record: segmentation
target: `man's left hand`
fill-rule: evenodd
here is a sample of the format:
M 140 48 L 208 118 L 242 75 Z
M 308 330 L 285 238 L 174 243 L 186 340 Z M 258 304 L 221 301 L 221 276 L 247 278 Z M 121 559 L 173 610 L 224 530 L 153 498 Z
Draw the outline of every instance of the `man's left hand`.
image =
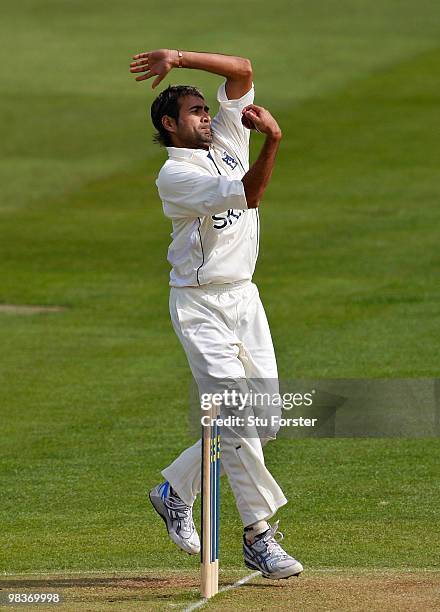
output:
M 172 68 L 178 66 L 178 54 L 176 50 L 160 49 L 137 54 L 133 56 L 133 60 L 130 65 L 130 72 L 135 73 L 145 73 L 136 77 L 136 81 L 140 81 L 148 79 L 156 75 L 156 78 L 151 85 L 153 90 L 165 77 Z

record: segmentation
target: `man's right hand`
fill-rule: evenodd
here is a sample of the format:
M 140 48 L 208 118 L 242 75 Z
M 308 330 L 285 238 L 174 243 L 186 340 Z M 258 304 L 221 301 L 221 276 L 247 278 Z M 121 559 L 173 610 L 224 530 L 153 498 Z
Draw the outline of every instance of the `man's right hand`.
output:
M 247 106 L 242 110 L 242 114 L 251 122 L 252 122 L 258 131 L 265 134 L 271 138 L 281 140 L 282 136 L 281 130 L 277 122 L 268 110 L 260 106 L 252 104 Z

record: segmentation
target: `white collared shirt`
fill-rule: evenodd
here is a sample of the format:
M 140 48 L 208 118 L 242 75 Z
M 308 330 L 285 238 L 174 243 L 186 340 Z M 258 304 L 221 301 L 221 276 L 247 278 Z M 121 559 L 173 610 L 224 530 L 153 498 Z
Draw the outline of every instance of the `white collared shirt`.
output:
M 213 142 L 209 150 L 167 147 L 169 158 L 160 170 L 156 183 L 163 206 L 164 214 L 173 221 L 172 242 L 168 250 L 168 260 L 172 267 L 170 274 L 170 285 L 178 287 L 228 283 L 252 279 L 258 254 L 259 234 L 258 209 L 248 209 L 242 179 L 249 168 L 249 132 L 241 123 L 242 109 L 254 101 L 254 87 L 240 99 L 228 100 L 224 83 L 219 87 L 217 98 L 220 105 L 219 111 L 212 121 Z

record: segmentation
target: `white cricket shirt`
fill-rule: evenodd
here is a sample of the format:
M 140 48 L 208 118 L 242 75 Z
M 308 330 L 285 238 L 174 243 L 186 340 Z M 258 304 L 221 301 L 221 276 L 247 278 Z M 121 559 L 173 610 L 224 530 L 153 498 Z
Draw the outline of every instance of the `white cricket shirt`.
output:
M 160 170 L 156 183 L 163 206 L 164 214 L 173 221 L 172 242 L 168 250 L 168 260 L 172 267 L 170 274 L 170 285 L 177 287 L 230 283 L 252 278 L 258 254 L 259 238 L 259 222 L 258 209 L 248 209 L 243 184 L 241 179 L 249 168 L 249 142 L 250 132 L 241 123 L 241 110 L 254 100 L 254 87 L 240 99 L 228 100 L 224 83 L 219 87 L 217 98 L 220 105 L 219 111 L 212 121 L 213 142 L 209 150 L 167 147 L 169 158 Z

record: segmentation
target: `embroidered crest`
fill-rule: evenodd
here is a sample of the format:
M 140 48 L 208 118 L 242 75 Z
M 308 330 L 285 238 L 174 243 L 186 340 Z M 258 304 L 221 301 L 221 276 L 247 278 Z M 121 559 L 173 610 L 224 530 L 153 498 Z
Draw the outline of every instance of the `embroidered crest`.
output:
M 222 161 L 223 161 L 233 170 L 235 169 L 238 164 L 234 157 L 230 156 L 225 150 L 223 153 Z

